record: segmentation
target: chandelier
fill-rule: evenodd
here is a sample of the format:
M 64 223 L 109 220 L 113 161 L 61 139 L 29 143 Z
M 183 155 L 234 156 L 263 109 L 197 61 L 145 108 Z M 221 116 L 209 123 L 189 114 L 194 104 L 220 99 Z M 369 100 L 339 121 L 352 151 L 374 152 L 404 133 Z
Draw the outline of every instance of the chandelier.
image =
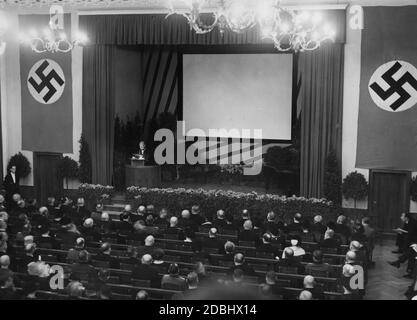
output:
M 325 40 L 334 40 L 335 32 L 330 25 L 325 23 L 321 12 L 317 11 L 304 11 L 288 9 L 280 6 L 279 1 L 267 0 L 219 0 L 215 6 L 211 8 L 208 0 L 184 0 L 185 8 L 176 8 L 175 4 L 177 1 L 173 0 L 169 0 L 169 13 L 166 18 L 174 14 L 179 14 L 186 18 L 191 29 L 198 34 L 205 34 L 211 32 L 217 27 L 221 35 L 227 30 L 237 33 L 242 33 L 258 25 L 263 39 L 271 39 L 278 51 L 309 51 L 317 49 Z
M 66 53 L 72 50 L 75 46 L 80 45 L 84 45 L 88 41 L 87 37 L 84 33 L 80 32 L 71 40 L 68 37 L 64 30 L 60 30 L 52 27 L 53 26 L 50 20 L 49 26 L 40 32 L 35 29 L 31 29 L 26 32 L 20 34 L 20 41 L 24 44 L 29 45 L 34 52 L 39 53 L 49 52 L 54 53 L 60 52 L 62 53 Z

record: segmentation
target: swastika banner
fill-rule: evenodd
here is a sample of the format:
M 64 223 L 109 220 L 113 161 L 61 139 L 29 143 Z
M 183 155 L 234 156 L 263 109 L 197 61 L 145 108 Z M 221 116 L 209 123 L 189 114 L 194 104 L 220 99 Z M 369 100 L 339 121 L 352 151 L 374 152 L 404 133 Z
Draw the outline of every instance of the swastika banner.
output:
M 370 169 L 384 169 L 417 171 L 417 43 L 416 39 L 417 25 L 417 6 L 407 6 L 405 7 L 364 7 L 364 14 L 365 23 L 362 34 L 361 72 L 356 167 Z
M 37 53 L 27 44 L 21 44 L 20 49 L 20 64 L 22 107 L 22 149 L 37 152 L 73 153 L 73 122 L 72 97 L 71 52 L 66 53 L 58 52 L 53 53 L 49 52 Z M 35 29 L 40 37 L 44 37 L 43 32 L 48 29 L 50 15 L 20 15 L 19 20 L 20 31 L 33 37 Z M 64 31 L 70 40 L 71 34 L 71 17 L 67 13 L 64 17 Z M 43 48 L 39 42 L 37 48 Z

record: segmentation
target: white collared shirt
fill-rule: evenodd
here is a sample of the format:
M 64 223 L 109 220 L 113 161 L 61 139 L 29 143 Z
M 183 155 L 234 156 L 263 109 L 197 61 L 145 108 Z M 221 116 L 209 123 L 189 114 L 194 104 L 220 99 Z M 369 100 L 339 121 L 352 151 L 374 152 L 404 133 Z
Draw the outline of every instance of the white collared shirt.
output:
M 15 173 L 11 172 L 11 175 L 14 183 L 16 183 L 16 180 Z

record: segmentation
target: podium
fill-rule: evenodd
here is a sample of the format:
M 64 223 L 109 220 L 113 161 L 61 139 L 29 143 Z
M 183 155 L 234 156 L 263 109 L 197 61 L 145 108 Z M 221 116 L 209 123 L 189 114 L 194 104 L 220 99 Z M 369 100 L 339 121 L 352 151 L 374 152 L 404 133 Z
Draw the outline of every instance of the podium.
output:
M 143 159 L 138 159 L 132 158 L 131 161 L 131 166 L 134 167 L 141 167 L 145 166 L 145 160 Z
M 152 188 L 156 188 L 161 186 L 161 170 L 160 166 L 145 166 L 145 160 L 132 158 L 130 165 L 126 165 L 125 171 L 126 177 L 126 186 L 128 187 L 132 186 Z

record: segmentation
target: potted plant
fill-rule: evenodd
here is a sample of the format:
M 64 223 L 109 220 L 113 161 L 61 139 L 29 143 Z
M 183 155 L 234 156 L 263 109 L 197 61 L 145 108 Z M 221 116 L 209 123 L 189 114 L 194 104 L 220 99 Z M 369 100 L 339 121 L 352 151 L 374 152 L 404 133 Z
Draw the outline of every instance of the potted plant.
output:
M 92 161 L 91 154 L 89 148 L 88 142 L 87 141 L 83 135 L 81 135 L 81 137 L 79 141 L 80 145 L 80 150 L 79 165 L 78 176 L 81 183 L 91 183 L 92 179 Z
M 60 178 L 64 179 L 66 183 L 66 188 L 68 191 L 68 185 L 69 179 L 73 179 L 78 177 L 78 163 L 70 157 L 66 156 L 67 157 L 62 158 L 59 163 L 58 166 L 58 170 Z
M 347 199 L 354 199 L 354 207 L 356 210 L 356 204 L 358 200 L 362 200 L 366 198 L 368 194 L 368 183 L 365 178 L 364 175 L 356 171 L 352 172 L 345 177 L 343 181 L 342 188 L 343 196 Z

